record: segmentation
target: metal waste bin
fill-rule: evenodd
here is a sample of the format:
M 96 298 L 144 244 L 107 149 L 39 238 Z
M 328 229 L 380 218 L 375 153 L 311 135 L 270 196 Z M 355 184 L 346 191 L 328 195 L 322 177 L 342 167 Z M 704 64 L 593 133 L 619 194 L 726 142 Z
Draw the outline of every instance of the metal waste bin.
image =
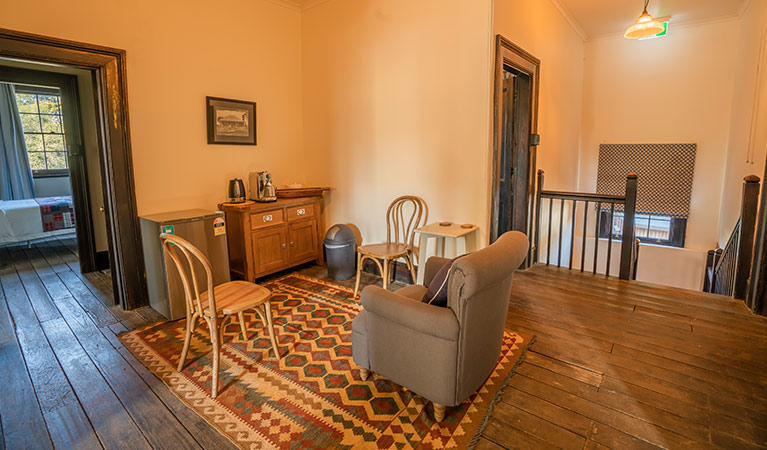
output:
M 327 264 L 328 276 L 333 279 L 338 280 L 345 280 L 351 278 L 355 275 L 355 269 L 356 237 L 351 228 L 343 224 L 336 224 L 329 228 L 326 234 L 324 241 L 325 255 Z

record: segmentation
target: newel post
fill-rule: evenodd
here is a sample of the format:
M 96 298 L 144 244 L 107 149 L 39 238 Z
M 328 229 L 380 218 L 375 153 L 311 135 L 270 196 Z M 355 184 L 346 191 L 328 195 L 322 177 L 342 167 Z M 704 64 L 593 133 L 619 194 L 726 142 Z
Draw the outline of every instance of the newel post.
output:
M 637 175 L 631 172 L 627 177 L 625 198 L 626 198 L 624 213 L 623 233 L 621 247 L 621 254 L 619 278 L 625 280 L 631 280 L 634 269 L 633 258 L 635 242 L 635 218 L 636 206 L 637 184 Z
M 530 262 L 530 266 L 539 262 L 539 251 L 540 229 L 541 203 L 541 193 L 543 189 L 544 179 L 544 171 L 540 168 L 537 172 L 537 186 L 535 194 L 535 203 L 534 248 L 533 260 Z
M 753 251 L 753 247 L 757 214 L 760 183 L 760 178 L 755 175 L 750 175 L 744 178 L 742 193 L 741 211 L 740 215 L 741 219 L 741 230 L 738 244 L 735 277 L 735 284 L 733 292 L 733 297 L 741 300 L 745 300 L 747 295 L 749 278 L 751 270 Z

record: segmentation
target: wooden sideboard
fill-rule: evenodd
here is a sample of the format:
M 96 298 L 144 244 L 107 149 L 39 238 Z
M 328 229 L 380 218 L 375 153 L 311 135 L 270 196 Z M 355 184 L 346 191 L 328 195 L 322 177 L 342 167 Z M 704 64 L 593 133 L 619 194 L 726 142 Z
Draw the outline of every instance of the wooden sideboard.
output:
M 224 202 L 218 208 L 225 213 L 227 229 L 227 240 L 229 253 L 230 271 L 233 279 L 243 279 L 251 281 L 266 275 L 314 260 L 319 264 L 323 264 L 322 237 L 321 233 L 324 229 L 321 213 L 322 197 L 302 197 L 298 198 L 279 199 L 270 203 L 259 203 L 252 201 L 237 204 Z

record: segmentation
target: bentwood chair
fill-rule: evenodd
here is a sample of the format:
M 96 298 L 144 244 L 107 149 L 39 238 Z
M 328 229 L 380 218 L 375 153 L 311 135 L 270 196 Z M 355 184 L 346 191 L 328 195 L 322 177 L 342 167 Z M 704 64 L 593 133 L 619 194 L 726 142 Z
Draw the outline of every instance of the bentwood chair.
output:
M 497 365 L 510 301 L 513 274 L 526 256 L 529 244 L 527 237 L 518 231 L 503 233 L 492 245 L 456 260 L 450 267 L 447 279 L 447 308 L 421 302 L 428 288 L 423 285 L 413 285 L 391 292 L 376 286 L 368 286 L 361 293 L 362 309 L 352 322 L 352 357 L 359 368 L 361 380 L 367 380 L 370 370 L 433 402 L 435 421 L 440 422 L 444 417 L 446 408 L 459 405 L 480 388 Z M 425 270 L 427 286 L 448 260 L 433 256 L 426 263 Z
M 189 349 L 192 334 L 198 318 L 202 318 L 207 323 L 213 348 L 213 363 L 211 397 L 215 398 L 218 390 L 219 348 L 222 343 L 224 322 L 233 315 L 237 315 L 242 333 L 243 340 L 247 340 L 247 330 L 243 313 L 246 309 L 254 309 L 269 332 L 272 348 L 276 357 L 280 358 L 277 341 L 274 333 L 270 301 L 272 292 L 257 284 L 239 280 L 227 282 L 213 287 L 212 282 L 212 273 L 210 263 L 204 254 L 192 244 L 180 237 L 164 233 L 160 235 L 164 252 L 173 262 L 180 276 L 185 293 L 186 307 L 186 329 L 183 348 L 177 368 L 179 372 L 183 369 L 185 360 Z M 204 286 L 208 288 L 202 293 L 198 276 L 199 270 L 195 270 L 195 262 L 202 267 L 206 278 Z M 181 254 L 185 257 L 186 264 L 182 263 Z
M 389 206 L 386 213 L 387 227 L 387 239 L 385 243 L 364 245 L 357 248 L 357 269 L 354 295 L 356 296 L 359 290 L 362 265 L 368 259 L 374 260 L 379 269 L 383 279 L 383 288 L 387 290 L 390 276 L 395 275 L 390 266 L 400 258 L 404 259 L 414 283 L 416 279 L 414 260 L 414 231 L 428 221 L 428 207 L 422 198 L 415 196 L 399 196 Z

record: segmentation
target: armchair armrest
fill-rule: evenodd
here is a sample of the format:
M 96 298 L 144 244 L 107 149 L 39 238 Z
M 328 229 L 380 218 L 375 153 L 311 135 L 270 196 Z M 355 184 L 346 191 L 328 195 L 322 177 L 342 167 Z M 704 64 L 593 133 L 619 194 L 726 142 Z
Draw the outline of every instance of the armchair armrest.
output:
M 445 258 L 433 256 L 428 259 L 425 264 L 424 281 L 424 285 L 428 286 L 431 282 L 437 273 L 446 263 L 450 261 L 450 258 Z
M 458 321 L 452 309 L 431 305 L 414 300 L 375 286 L 368 286 L 361 292 L 361 302 L 366 311 L 421 333 L 443 339 L 453 341 L 457 340 L 459 331 Z

